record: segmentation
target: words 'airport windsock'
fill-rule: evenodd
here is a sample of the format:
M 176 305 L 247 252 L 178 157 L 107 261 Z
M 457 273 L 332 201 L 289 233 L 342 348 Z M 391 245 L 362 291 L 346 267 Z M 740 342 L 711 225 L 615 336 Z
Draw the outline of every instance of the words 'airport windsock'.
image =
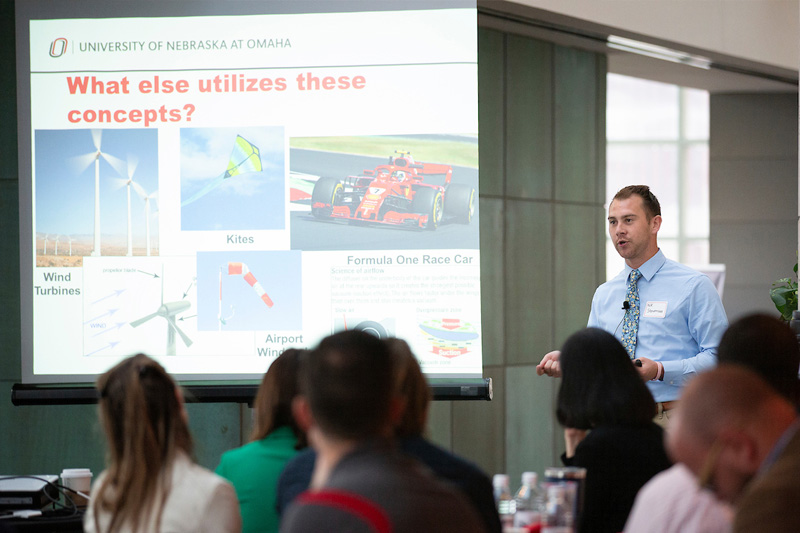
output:
M 242 275 L 247 282 L 255 291 L 267 306 L 271 308 L 274 304 L 261 285 L 253 275 L 245 263 L 237 262 L 228 262 L 228 275 Z

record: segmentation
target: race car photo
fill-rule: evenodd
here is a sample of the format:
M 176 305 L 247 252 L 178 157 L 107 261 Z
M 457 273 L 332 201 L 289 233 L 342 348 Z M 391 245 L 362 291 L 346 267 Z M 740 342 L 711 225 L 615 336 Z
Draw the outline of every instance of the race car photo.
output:
M 453 169 L 450 165 L 436 163 L 416 162 L 409 152 L 396 151 L 387 164 L 382 164 L 357 176 L 349 176 L 343 179 L 328 177 L 322 177 L 316 181 L 311 196 L 311 214 L 318 219 L 340 219 L 380 225 L 405 226 L 435 231 L 444 220 L 469 225 L 475 212 L 476 190 L 473 186 L 451 182 Z

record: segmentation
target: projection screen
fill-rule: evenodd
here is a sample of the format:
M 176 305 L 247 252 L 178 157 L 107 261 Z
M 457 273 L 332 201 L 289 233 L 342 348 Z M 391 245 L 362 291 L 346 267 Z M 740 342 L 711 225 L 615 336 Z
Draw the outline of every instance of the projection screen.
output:
M 313 347 L 324 335 L 353 328 L 407 339 L 428 377 L 482 377 L 478 207 L 477 28 L 475 2 L 329 2 L 87 2 L 17 1 L 23 383 L 87 382 L 129 354 L 144 352 L 156 358 L 172 373 L 185 380 L 256 379 L 286 347 Z

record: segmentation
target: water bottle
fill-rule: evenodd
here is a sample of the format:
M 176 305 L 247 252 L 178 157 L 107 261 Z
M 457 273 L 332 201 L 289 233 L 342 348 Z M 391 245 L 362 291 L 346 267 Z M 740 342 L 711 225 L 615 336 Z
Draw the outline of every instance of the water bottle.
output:
M 536 472 L 524 472 L 522 475 L 522 484 L 514 496 L 515 504 L 514 527 L 525 527 L 540 523 L 541 519 L 541 514 L 544 508 L 544 495 L 538 485 L 538 477 Z
M 546 510 L 543 522 L 542 533 L 573 533 L 573 516 L 571 506 L 567 500 L 567 488 L 566 484 L 553 483 L 547 486 L 547 499 Z
M 513 527 L 514 516 L 516 507 L 514 500 L 511 495 L 509 487 L 509 477 L 505 474 L 494 474 L 493 481 L 494 497 L 501 523 L 502 528 Z

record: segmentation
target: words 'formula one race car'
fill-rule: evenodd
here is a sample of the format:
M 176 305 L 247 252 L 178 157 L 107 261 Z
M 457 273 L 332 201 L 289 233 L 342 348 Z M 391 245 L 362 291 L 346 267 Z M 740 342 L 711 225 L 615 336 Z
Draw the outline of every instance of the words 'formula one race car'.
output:
M 379 165 L 373 170 L 365 170 L 361 176 L 349 176 L 344 179 L 325 177 L 319 179 L 314 186 L 311 199 L 311 210 L 313 217 L 341 219 L 388 225 L 404 225 L 431 230 L 435 230 L 445 217 L 459 223 L 469 224 L 475 212 L 476 192 L 475 187 L 451 182 L 452 166 L 443 164 L 415 162 L 409 152 L 396 151 L 397 156 L 391 157 L 388 164 Z M 439 185 L 424 181 L 426 177 L 443 176 L 445 185 Z

